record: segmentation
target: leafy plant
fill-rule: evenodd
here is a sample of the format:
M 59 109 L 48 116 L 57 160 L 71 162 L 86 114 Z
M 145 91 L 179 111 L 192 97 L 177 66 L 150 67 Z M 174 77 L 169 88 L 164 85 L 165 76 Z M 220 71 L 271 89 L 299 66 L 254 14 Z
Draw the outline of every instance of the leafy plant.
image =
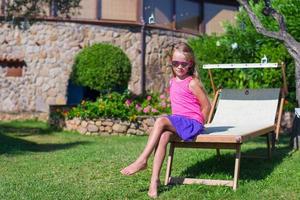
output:
M 71 77 L 74 82 L 80 85 L 85 86 L 98 91 L 103 92 L 107 92 L 117 90 L 125 90 L 127 87 L 131 72 L 131 64 L 129 59 L 125 53 L 119 48 L 109 44 L 103 43 L 95 44 L 82 50 L 75 58 L 75 63 L 73 67 L 73 71 Z
M 295 66 L 293 60 L 282 43 L 276 40 L 258 34 L 251 23 L 247 14 L 244 10 L 240 10 L 237 15 L 237 20 L 235 25 L 224 23 L 225 32 L 222 36 L 213 35 L 209 36 L 205 35 L 188 41 L 194 50 L 197 59 L 201 67 L 204 64 L 229 63 L 260 63 L 262 58 L 265 56 L 268 58 L 268 62 L 284 62 L 286 65 L 286 74 L 288 82 L 288 87 L 289 93 L 287 97 L 288 101 L 286 108 L 289 110 L 296 106 L 295 91 L 295 74 L 294 76 Z M 217 69 L 212 71 L 215 83 L 217 87 L 236 88 L 253 88 L 276 87 L 280 87 L 282 82 L 281 69 L 246 69 L 224 70 Z M 271 3 L 281 11 L 286 18 L 289 30 L 291 30 L 295 37 L 299 39 L 300 26 L 294 26 L 293 23 L 298 20 L 298 14 L 291 12 L 298 8 L 299 1 L 288 0 L 292 4 L 288 5 L 281 0 L 275 0 Z M 208 72 L 199 67 L 200 76 L 208 91 L 212 93 Z M 262 23 L 268 24 L 269 30 L 277 30 L 276 23 L 270 22 L 264 19 Z M 263 7 L 262 3 L 255 5 L 256 13 L 260 13 Z M 259 16 L 262 18 L 265 16 Z
M 170 113 L 170 102 L 166 95 L 153 94 L 142 97 L 143 96 L 136 97 L 127 92 L 122 94 L 114 92 L 100 96 L 96 102 L 87 101 L 83 101 L 80 105 L 72 109 L 66 114 L 67 118 L 71 118 L 78 117 L 86 119 L 103 118 L 115 118 L 133 121 L 139 116 L 144 115 L 157 115 L 165 113 Z

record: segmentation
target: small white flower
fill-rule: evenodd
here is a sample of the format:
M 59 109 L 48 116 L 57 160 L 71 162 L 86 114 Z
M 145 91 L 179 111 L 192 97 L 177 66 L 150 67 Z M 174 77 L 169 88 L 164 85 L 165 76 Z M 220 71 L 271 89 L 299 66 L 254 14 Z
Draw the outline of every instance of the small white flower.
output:
M 220 41 L 217 41 L 216 43 L 216 47 L 217 45 L 218 47 L 221 45 Z
M 231 48 L 234 49 L 238 48 L 238 44 L 236 42 L 231 44 Z

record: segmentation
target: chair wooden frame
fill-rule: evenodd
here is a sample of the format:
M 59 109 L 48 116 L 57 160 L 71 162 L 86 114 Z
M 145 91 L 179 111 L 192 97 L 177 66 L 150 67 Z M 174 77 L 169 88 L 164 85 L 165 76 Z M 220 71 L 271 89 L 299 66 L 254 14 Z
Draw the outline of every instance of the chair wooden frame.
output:
M 211 135 L 207 134 L 199 135 L 194 141 L 190 142 L 185 142 L 181 140 L 176 136 L 172 137 L 170 140 L 170 145 L 169 152 L 167 160 L 167 166 L 165 180 L 165 185 L 172 184 L 194 184 L 217 185 L 227 186 L 232 187 L 234 191 L 237 189 L 240 170 L 241 150 L 241 145 L 246 141 L 254 137 L 261 136 L 266 136 L 267 142 L 267 150 L 268 158 L 272 157 L 271 156 L 271 145 L 275 145 L 272 141 L 272 136 L 276 135 L 276 138 L 278 141 L 279 135 L 281 118 L 283 110 L 283 106 L 286 94 L 288 93 L 285 72 L 285 67 L 284 63 L 281 63 L 282 81 L 281 95 L 279 105 L 277 111 L 276 121 L 274 125 L 262 128 L 262 129 L 251 132 L 244 136 L 222 135 Z M 172 177 L 171 175 L 174 152 L 175 148 L 200 148 L 217 149 L 217 155 L 221 154 L 220 153 L 220 149 L 230 149 L 235 150 L 235 162 L 233 178 L 232 180 L 222 180 L 202 179 L 190 178 Z M 215 95 L 214 96 L 212 104 L 212 108 L 209 114 L 208 123 L 212 121 L 214 113 L 221 90 L 217 90 L 214 83 L 212 74 L 211 69 L 218 68 L 226 69 L 231 68 L 247 68 L 276 67 L 279 65 L 276 63 L 262 64 L 253 63 L 249 64 L 227 64 L 209 65 L 205 65 L 203 68 L 208 70 L 212 87 Z

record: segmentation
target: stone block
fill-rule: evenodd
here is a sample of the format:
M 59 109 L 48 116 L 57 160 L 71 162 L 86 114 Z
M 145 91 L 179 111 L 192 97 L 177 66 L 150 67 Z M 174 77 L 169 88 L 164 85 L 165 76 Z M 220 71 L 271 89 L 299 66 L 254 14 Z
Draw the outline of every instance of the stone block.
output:
M 107 121 L 105 121 L 101 123 L 103 124 L 101 125 L 106 126 L 113 126 L 113 122 Z
M 129 126 L 118 124 L 114 124 L 112 128 L 113 130 L 114 131 L 120 133 L 125 133 L 127 131 L 128 127 Z
M 132 124 L 128 121 L 123 121 L 119 122 L 120 125 L 124 125 L 129 126 Z
M 155 119 L 151 117 L 152 118 L 148 118 L 144 120 L 143 119 L 143 123 L 148 126 L 154 126 L 155 120 Z
M 105 127 L 104 126 L 100 126 L 99 128 L 100 132 L 101 132 L 105 131 Z
M 131 123 L 130 126 L 131 129 L 136 129 L 140 126 L 136 123 Z
M 81 127 L 79 127 L 78 132 L 83 135 L 87 133 L 87 128 Z
M 127 135 L 128 134 L 136 135 L 137 132 L 136 129 L 129 128 L 127 131 Z
M 95 132 L 97 132 L 99 130 L 97 126 L 93 124 L 90 124 L 87 126 L 87 130 L 92 133 Z
M 87 121 L 83 120 L 81 123 L 81 127 L 82 127 L 86 128 L 88 124 Z
M 89 123 L 87 124 L 95 125 L 95 122 L 91 120 L 87 122 Z
M 145 131 L 143 131 L 139 129 L 137 130 L 136 131 L 136 135 L 146 135 Z
M 80 118 L 74 118 L 73 120 L 75 125 L 78 126 L 79 126 L 81 122 Z
M 102 124 L 102 121 L 101 120 L 97 120 L 95 123 L 95 126 L 96 124 L 99 128 Z
M 105 129 L 105 131 L 111 133 L 112 131 L 112 127 L 110 126 L 106 126 Z

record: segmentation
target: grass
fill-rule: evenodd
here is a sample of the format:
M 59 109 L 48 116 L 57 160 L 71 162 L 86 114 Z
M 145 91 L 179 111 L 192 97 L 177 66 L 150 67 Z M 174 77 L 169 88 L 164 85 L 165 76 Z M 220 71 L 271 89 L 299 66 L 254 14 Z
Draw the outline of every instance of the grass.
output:
M 151 168 L 131 177 L 120 176 L 119 170 L 135 159 L 146 143 L 147 137 L 112 136 L 108 137 L 90 136 L 82 136 L 78 133 L 66 132 L 57 132 L 49 129 L 45 123 L 34 121 L 27 121 L 23 122 L 0 122 L 0 199 L 96 199 L 147 199 L 147 192 Z M 281 138 L 272 160 L 255 159 L 242 157 L 240 178 L 238 191 L 234 192 L 231 188 L 218 186 L 188 185 L 161 186 L 159 199 L 286 199 L 300 199 L 300 151 L 293 152 L 288 146 L 288 138 L 286 136 Z M 221 151 L 221 157 L 219 161 L 215 155 L 215 150 L 179 149 L 175 152 L 173 175 L 192 176 L 204 178 L 230 178 L 233 172 L 234 156 L 232 151 Z M 265 154 L 266 150 L 264 138 L 258 138 L 242 146 L 242 153 L 249 154 Z M 161 179 L 164 180 L 165 168 L 164 163 Z M 150 167 L 153 160 L 149 160 Z

